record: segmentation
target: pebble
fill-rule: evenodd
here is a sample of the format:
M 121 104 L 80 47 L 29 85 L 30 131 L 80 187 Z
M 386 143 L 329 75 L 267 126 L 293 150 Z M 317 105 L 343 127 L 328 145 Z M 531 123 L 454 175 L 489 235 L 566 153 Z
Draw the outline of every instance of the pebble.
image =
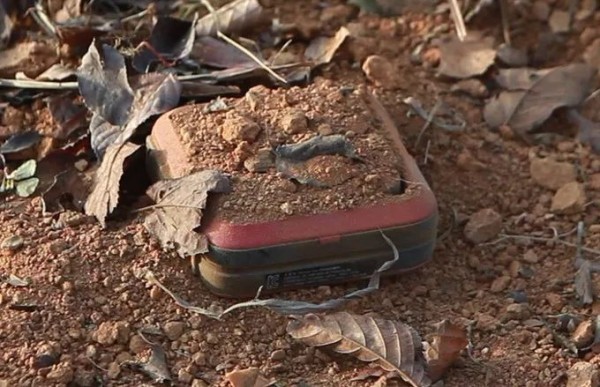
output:
M 285 202 L 280 205 L 280 209 L 284 214 L 289 215 L 293 214 L 293 210 L 292 207 L 289 202 Z
M 535 251 L 531 250 L 527 250 L 523 256 L 523 260 L 528 263 L 535 263 L 539 262 L 539 258 Z
M 507 288 L 511 281 L 511 278 L 508 276 L 503 276 L 496 278 L 492 283 L 490 287 L 490 291 L 494 293 L 498 293 L 503 291 Z
M 187 384 L 191 383 L 194 378 L 192 374 L 186 370 L 184 369 L 180 369 L 178 372 L 178 380 L 183 383 Z
M 552 199 L 551 211 L 558 214 L 574 214 L 583 212 L 586 201 L 586 196 L 584 188 L 582 184 L 575 182 L 571 182 L 562 186 L 556 193 Z
M 560 310 L 562 307 L 564 303 L 563 297 L 555 293 L 548 293 L 544 296 L 549 305 L 555 309 Z
M 273 361 L 281 361 L 285 359 L 286 355 L 285 351 L 281 349 L 280 349 L 273 351 L 270 356 L 270 359 Z
M 109 322 L 103 322 L 97 329 L 94 334 L 94 340 L 100 344 L 106 345 L 110 345 L 115 344 L 119 337 L 119 332 L 118 328 L 115 323 Z
M 557 34 L 569 32 L 570 28 L 570 21 L 571 23 L 569 12 L 557 9 L 555 9 L 551 14 L 549 18 L 548 23 L 552 31 Z
M 186 327 L 186 323 L 185 322 L 175 321 L 171 321 L 169 322 L 168 322 L 164 325 L 163 330 L 165 334 L 169 340 L 174 341 L 180 338 L 184 331 Z
M 534 2 L 531 8 L 531 13 L 534 17 L 535 18 L 540 21 L 544 21 L 548 20 L 551 11 L 550 7 L 546 1 L 539 0 Z
M 306 116 L 304 112 L 298 109 L 294 109 L 289 111 L 280 119 L 279 123 L 284 132 L 290 134 L 297 134 L 302 133 L 307 131 L 308 127 L 308 121 Z
M 80 159 L 76 161 L 75 160 L 74 166 L 79 172 L 83 172 L 88 168 L 89 164 L 90 163 L 86 160 L 84 159 Z
M 107 372 L 107 376 L 111 379 L 117 379 L 121 371 L 119 364 L 116 362 L 111 362 L 108 366 Z
M 73 380 L 74 376 L 74 371 L 72 367 L 69 363 L 60 363 L 62 364 L 55 365 L 52 369 L 47 375 L 47 379 L 55 383 L 60 384 L 68 384 Z
M 502 319 L 503 321 L 518 320 L 522 320 L 528 318 L 530 314 L 528 306 L 525 304 L 514 303 L 507 306 L 504 315 Z
M 210 332 L 209 331 L 206 335 L 206 341 L 210 344 L 215 344 L 219 343 L 219 339 L 218 338 L 214 333 Z
M 141 353 L 146 349 L 147 345 L 147 343 L 143 340 L 141 336 L 137 335 L 133 335 L 130 340 L 129 343 L 129 349 L 132 353 L 136 354 L 140 354 Z
M 522 263 L 516 260 L 515 260 L 511 262 L 508 269 L 509 271 L 509 273 L 512 278 L 517 278 L 523 266 Z
M 486 208 L 479 211 L 471 216 L 464 229 L 464 236 L 470 241 L 476 244 L 485 242 L 495 238 L 502 229 L 502 216 L 490 208 Z
M 396 89 L 398 86 L 397 71 L 389 60 L 381 56 L 376 55 L 372 55 L 367 57 L 362 66 L 362 69 L 368 79 L 377 86 L 386 89 Z
M 18 250 L 24 245 L 24 241 L 23 238 L 17 235 L 13 235 L 4 239 L 1 243 L 0 246 L 1 249 L 6 250 L 13 252 L 17 251 Z
M 558 189 L 568 183 L 576 181 L 577 174 L 575 166 L 573 164 L 566 162 L 558 162 L 548 158 L 534 158 L 530 164 L 530 174 L 535 183 L 543 187 L 554 190 Z
M 261 130 L 260 126 L 257 123 L 246 117 L 234 114 L 228 114 L 222 127 L 221 135 L 225 141 L 234 143 L 244 141 L 251 143 L 256 139 Z
M 196 352 L 192 357 L 192 359 L 193 363 L 201 367 L 206 366 L 207 362 L 207 357 L 205 353 L 201 352 Z
M 477 79 L 464 79 L 457 82 L 451 86 L 451 91 L 456 92 L 461 92 L 475 98 L 485 98 L 489 96 L 489 92 L 485 85 L 481 81 Z
M 250 172 L 254 172 L 261 173 L 266 172 L 275 165 L 274 162 L 272 153 L 270 149 L 259 149 L 256 154 L 248 158 L 244 162 L 244 167 Z
M 586 347 L 590 345 L 594 339 L 594 323 L 590 320 L 585 320 L 580 323 L 572 334 L 571 339 L 577 348 L 582 348 Z
M 567 375 L 568 378 L 566 387 L 598 387 L 600 384 L 600 376 L 596 365 L 586 362 L 581 361 L 576 363 L 568 370 Z

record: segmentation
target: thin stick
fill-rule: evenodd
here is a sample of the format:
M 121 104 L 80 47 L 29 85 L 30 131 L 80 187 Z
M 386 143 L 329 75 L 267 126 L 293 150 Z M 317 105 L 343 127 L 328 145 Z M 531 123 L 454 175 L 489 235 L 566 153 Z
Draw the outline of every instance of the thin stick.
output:
M 195 206 L 184 205 L 170 204 L 156 204 L 148 206 L 139 208 L 131 211 L 133 213 L 138 213 L 149 210 L 159 208 L 184 208 L 188 209 L 203 210 L 199 207 Z
M 417 139 L 415 143 L 415 148 L 418 146 L 424 133 L 428 129 L 432 122 L 435 115 L 441 106 L 441 101 L 438 99 L 432 109 L 429 113 L 427 117 L 427 119 L 418 135 Z
M 503 37 L 506 44 L 510 46 L 511 45 L 510 24 L 510 12 L 509 5 L 506 0 L 499 0 L 499 4 L 501 13 L 501 20 L 503 33 Z
M 276 62 L 275 61 L 287 48 L 291 43 L 292 41 L 293 40 L 289 39 L 284 44 L 273 57 L 270 61 L 270 65 L 274 65 L 272 64 Z
M 201 2 L 207 9 L 212 15 L 215 21 L 215 25 L 217 30 L 217 36 L 239 50 L 246 55 L 272 76 L 279 81 L 286 85 L 288 84 L 288 82 L 265 64 L 263 61 L 250 51 L 226 35 L 220 31 L 220 25 L 218 15 L 215 9 L 212 5 L 208 0 L 201 0 Z
M 485 245 L 491 245 L 496 244 L 508 239 L 518 239 L 529 240 L 539 242 L 556 242 L 564 245 L 569 247 L 578 248 L 577 244 L 560 239 L 556 238 L 540 237 L 528 235 L 523 235 L 503 234 L 499 234 L 499 238 L 491 242 L 485 243 Z M 588 253 L 596 255 L 600 255 L 600 250 L 597 250 L 582 246 L 581 250 Z
M 457 0 L 449 0 L 450 7 L 451 13 L 454 23 L 457 35 L 460 41 L 464 41 L 467 35 L 467 31 L 460 7 Z

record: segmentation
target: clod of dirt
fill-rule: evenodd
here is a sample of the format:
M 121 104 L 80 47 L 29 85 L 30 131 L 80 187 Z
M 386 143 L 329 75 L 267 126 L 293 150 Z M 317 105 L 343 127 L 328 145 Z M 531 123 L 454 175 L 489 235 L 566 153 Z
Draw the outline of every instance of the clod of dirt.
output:
M 255 122 L 249 118 L 238 114 L 234 112 L 229 112 L 221 129 L 221 135 L 223 139 L 231 143 L 246 141 L 249 143 L 253 142 L 261 131 L 260 126 Z
M 506 322 L 512 320 L 522 320 L 527 319 L 530 315 L 529 307 L 525 304 L 519 303 L 513 303 L 506 306 L 505 313 L 501 316 L 501 320 Z
M 571 340 L 576 347 L 580 349 L 586 347 L 590 345 L 594 339 L 594 322 L 591 320 L 585 320 L 579 324 L 571 336 Z
M 187 326 L 185 322 L 175 321 L 170 321 L 172 322 L 167 322 L 164 327 L 163 330 L 168 339 L 174 341 L 178 339 L 183 333 L 186 327 Z
M 296 109 L 291 109 L 281 118 L 279 123 L 284 132 L 288 134 L 297 134 L 305 132 L 308 128 L 308 121 L 306 116 L 304 112 L 300 110 Z
M 389 90 L 395 89 L 399 87 L 398 73 L 391 62 L 388 59 L 378 55 L 372 55 L 367 57 L 362 66 L 362 69 L 368 79 L 377 86 Z
M 575 214 L 583 211 L 586 201 L 586 195 L 583 184 L 575 182 L 571 182 L 561 186 L 552 199 L 551 211 L 558 214 Z
M 439 74 L 449 77 L 454 78 L 462 79 L 480 75 L 486 72 L 489 67 L 494 63 L 496 55 L 496 50 L 492 48 L 492 41 L 488 40 L 473 40 L 461 42 L 462 41 L 453 40 L 440 45 L 440 65 L 438 70 Z
M 512 279 L 508 276 L 503 276 L 496 278 L 492 283 L 489 290 L 493 293 L 498 293 L 502 292 L 507 289 Z
M 553 33 L 566 33 L 570 31 L 570 27 L 571 19 L 569 12 L 555 9 L 550 16 L 548 23 Z
M 539 0 L 534 2 L 531 8 L 531 13 L 533 17 L 540 21 L 544 22 L 548 19 L 550 15 L 551 9 L 547 1 Z
M 271 384 L 268 379 L 261 374 L 259 369 L 255 367 L 239 370 L 235 370 L 226 374 L 225 379 L 234 387 L 265 387 Z
M 100 344 L 105 345 L 111 345 L 115 343 L 119 340 L 120 336 L 124 336 L 123 328 L 120 323 L 108 322 L 102 322 L 93 335 L 94 340 Z
M 248 158 L 244 161 L 244 167 L 250 172 L 255 172 L 262 173 L 267 171 L 275 166 L 274 157 L 271 149 L 265 148 L 258 150 L 255 155 Z
M 539 158 L 535 157 L 530 164 L 530 174 L 535 183 L 543 187 L 554 190 L 558 189 L 568 183 L 576 181 L 577 174 L 575 166 L 573 164 L 566 162 L 560 162 L 547 158 Z
M 482 243 L 490 240 L 497 236 L 502 229 L 503 224 L 502 221 L 502 216 L 494 210 L 490 208 L 486 208 L 479 211 L 472 215 L 469 220 L 464 229 L 464 236 L 470 241 L 476 244 Z
M 568 370 L 567 374 L 568 378 L 566 387 L 598 387 L 600 383 L 600 374 L 596 365 L 591 363 L 581 361 L 576 363 Z
M 50 381 L 57 384 L 69 384 L 73 379 L 75 374 L 72 366 L 69 362 L 65 362 L 57 365 L 53 367 L 51 371 L 47 374 L 46 378 Z
M 583 57 L 586 63 L 600 70 L 600 39 L 595 39 L 585 50 Z

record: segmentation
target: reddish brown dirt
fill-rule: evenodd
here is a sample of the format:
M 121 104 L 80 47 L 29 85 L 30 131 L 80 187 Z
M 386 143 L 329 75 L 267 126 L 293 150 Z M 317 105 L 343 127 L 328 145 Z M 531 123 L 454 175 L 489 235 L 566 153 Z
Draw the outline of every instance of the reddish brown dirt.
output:
M 451 28 L 448 16 L 407 15 L 394 19 L 365 16 L 329 17 L 325 29 L 334 31 L 337 25 L 351 20 L 365 35 L 350 42 L 349 50 L 323 71 L 323 76 L 343 86 L 367 83 L 361 71 L 348 60 L 362 61 L 368 53 L 379 53 L 393 62 L 403 83 L 401 90 L 379 91 L 437 196 L 441 212 L 440 238 L 433 262 L 413 273 L 383 280 L 381 291 L 348 304 L 345 310 L 357 313 L 372 313 L 409 323 L 423 334 L 433 331 L 433 324 L 443 319 L 474 322 L 472 336 L 474 361 L 465 357 L 445 376 L 445 386 L 564 386 L 569 366 L 583 360 L 599 365 L 600 357 L 591 351 L 577 358 L 553 341 L 550 329 L 525 323 L 529 320 L 568 312 L 589 320 L 600 312 L 600 302 L 584 307 L 576 301 L 574 285 L 574 249 L 556 242 L 535 242 L 530 239 L 506 239 L 497 243 L 474 246 L 464 239 L 460 222 L 451 228 L 455 212 L 459 220 L 489 206 L 503 215 L 505 233 L 552 237 L 551 227 L 562 233 L 572 230 L 581 219 L 589 230 L 584 244 L 592 249 L 600 249 L 599 187 L 600 158 L 571 138 L 550 141 L 547 145 L 528 145 L 511 137 L 491 132 L 482 121 L 479 103 L 446 93 L 452 84 L 437 80 L 427 65 L 410 65 L 407 55 L 424 34 L 443 24 Z M 363 386 L 373 382 L 350 382 L 366 365 L 345 357 L 328 355 L 295 342 L 285 332 L 286 318 L 261 309 L 243 309 L 217 321 L 186 312 L 140 276 L 145 269 L 151 269 L 165 285 L 197 306 L 226 305 L 230 302 L 211 295 L 189 271 L 186 262 L 163 252 L 142 228 L 142 216 L 111 224 L 107 231 L 80 215 L 62 215 L 58 221 L 41 216 L 39 199 L 21 201 L 11 198 L 0 203 L 0 240 L 20 234 L 25 245 L 15 253 L 1 252 L 0 273 L 31 278 L 31 286 L 20 288 L 0 284 L 0 378 L 12 386 L 57 385 L 74 379 L 78 385 L 94 385 L 94 380 L 104 380 L 106 385 L 140 386 L 149 379 L 125 368 L 117 372 L 118 364 L 141 351 L 136 331 L 149 325 L 165 329 L 169 322 L 183 322 L 183 333 L 179 336 L 168 329 L 172 336 L 155 338 L 166 348 L 168 363 L 177 385 L 190 385 L 191 373 L 213 385 L 226 385 L 222 375 L 235 367 L 255 366 L 284 385 Z M 549 211 L 553 192 L 535 185 L 529 173 L 529 160 L 534 153 L 574 163 L 586 190 L 588 204 L 583 212 L 573 215 L 554 215 Z M 406 116 L 407 107 L 400 102 L 409 95 L 418 98 L 430 108 L 438 97 L 461 112 L 469 124 L 464 131 L 455 134 L 429 127 L 421 146 L 413 147 L 424 121 Z M 298 18 L 318 31 L 322 30 L 320 2 L 282 2 L 276 13 L 288 21 Z M 568 63 L 581 58 L 582 46 L 577 33 L 588 27 L 598 32 L 599 12 L 594 18 L 577 26 L 551 64 Z M 282 293 L 281 298 L 318 301 L 345 294 L 357 284 Z M 543 23 L 525 19 L 533 34 L 521 27 L 515 41 L 534 47 Z M 522 316 L 516 319 L 506 312 L 514 291 L 525 292 L 528 302 Z M 42 354 L 53 354 L 60 364 L 37 370 L 36 365 Z M 39 309 L 30 312 L 11 310 L 8 305 L 21 302 L 36 303 Z M 499 37 L 499 19 L 490 17 L 483 32 Z M 116 323 L 114 340 L 99 339 L 97 332 L 110 329 Z M 596 97 L 587 108 L 600 112 L 600 102 Z M 532 275 L 519 275 L 517 266 L 526 267 Z M 273 360 L 270 356 L 283 349 L 283 360 Z M 573 234 L 564 239 L 574 242 Z

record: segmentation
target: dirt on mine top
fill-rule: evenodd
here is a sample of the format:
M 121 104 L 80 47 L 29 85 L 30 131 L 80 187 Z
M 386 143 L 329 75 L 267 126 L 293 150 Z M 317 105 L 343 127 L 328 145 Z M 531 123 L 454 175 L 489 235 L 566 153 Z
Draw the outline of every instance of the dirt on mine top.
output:
M 386 135 L 380 123 L 371 113 L 360 91 L 341 87 L 327 80 L 318 80 L 308 87 L 272 90 L 261 86 L 251 89 L 243 99 L 223 99 L 228 109 L 216 112 L 208 112 L 209 105 L 197 105 L 185 110 L 172 113 L 170 119 L 184 146 L 191 172 L 206 169 L 216 169 L 232 175 L 233 191 L 219 199 L 219 210 L 221 218 L 237 223 L 277 220 L 294 215 L 305 215 L 344 210 L 390 200 L 402 200 L 401 158 Z M 357 157 L 335 154 L 321 154 L 300 162 L 287 163 L 285 169 L 276 166 L 274 151 L 277 146 L 301 143 L 319 135 L 325 138 L 332 135 L 342 135 L 353 147 Z

